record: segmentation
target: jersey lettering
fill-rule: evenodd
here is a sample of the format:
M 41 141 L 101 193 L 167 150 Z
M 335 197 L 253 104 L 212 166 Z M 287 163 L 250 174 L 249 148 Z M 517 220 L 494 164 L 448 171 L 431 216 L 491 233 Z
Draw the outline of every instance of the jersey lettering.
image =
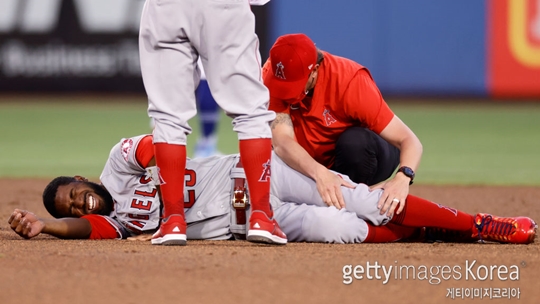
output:
M 135 195 L 139 195 L 145 197 L 155 197 L 157 193 L 157 189 L 153 189 L 151 192 L 138 190 L 135 190 Z
M 196 183 L 196 173 L 195 171 L 190 169 L 186 169 L 185 172 L 185 185 L 188 187 L 194 187 Z
M 185 186 L 188 187 L 194 187 L 196 184 L 196 173 L 195 171 L 190 169 L 186 169 L 185 172 Z M 184 198 L 184 208 L 191 208 L 195 203 L 195 190 L 191 189 L 190 189 L 188 190 L 187 191 L 187 195 L 188 194 L 186 198 Z
M 130 225 L 131 223 L 132 225 L 137 227 L 142 230 L 145 225 L 145 223 L 138 221 L 129 221 Z
M 152 206 L 152 200 L 140 200 L 137 198 L 133 198 L 131 204 L 131 208 L 133 208 L 141 210 L 150 211 Z M 157 193 L 157 189 L 152 189 L 152 191 L 149 191 L 135 190 L 134 194 L 138 196 L 146 197 L 155 198 Z M 141 180 L 143 179 L 141 176 Z
M 151 210 L 152 202 L 151 200 L 143 201 L 144 200 L 139 200 L 135 198 L 132 199 L 131 208 L 133 208 L 141 210 L 149 211 Z
M 129 213 L 131 214 L 128 214 L 128 217 L 134 219 L 145 220 L 149 220 L 150 218 L 150 216 L 149 215 L 133 214 Z
M 131 207 L 139 210 L 150 211 L 152 206 L 153 200 L 140 200 L 136 198 L 132 198 Z M 190 169 L 186 169 L 185 174 L 185 187 L 194 187 L 197 181 L 196 176 L 196 172 Z M 194 189 L 187 189 L 187 195 L 184 201 L 184 208 L 191 208 L 195 203 L 195 199 L 196 197 Z M 157 193 L 157 189 L 153 189 L 152 191 L 135 190 L 134 194 L 138 196 L 155 198 Z M 140 180 L 141 184 L 147 184 L 152 179 L 147 179 L 146 176 L 141 176 Z M 128 217 L 139 219 L 147 220 L 150 218 L 133 217 L 133 214 L 129 214 Z
M 195 190 L 190 189 L 190 190 L 187 191 L 188 197 L 187 196 L 187 201 L 184 201 L 184 208 L 190 208 L 194 205 L 195 201 Z
M 140 183 L 144 185 L 145 185 L 151 182 L 152 180 L 152 178 L 151 177 L 146 175 L 142 175 L 140 179 L 139 180 Z

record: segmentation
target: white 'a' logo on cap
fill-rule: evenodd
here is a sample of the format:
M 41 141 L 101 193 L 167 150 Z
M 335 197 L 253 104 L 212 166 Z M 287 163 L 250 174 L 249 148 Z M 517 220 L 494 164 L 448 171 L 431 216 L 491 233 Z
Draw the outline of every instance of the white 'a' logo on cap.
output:
M 275 75 L 277 78 L 283 79 L 285 80 L 286 78 L 284 74 L 284 67 L 282 63 L 283 62 L 280 62 L 276 64 L 276 68 Z

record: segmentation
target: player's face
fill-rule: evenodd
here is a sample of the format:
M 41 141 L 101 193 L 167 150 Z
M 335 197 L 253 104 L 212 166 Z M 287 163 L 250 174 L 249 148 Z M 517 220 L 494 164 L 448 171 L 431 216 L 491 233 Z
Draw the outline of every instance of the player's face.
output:
M 304 90 L 305 94 L 307 94 L 310 90 L 314 88 L 317 79 L 318 73 L 318 65 L 316 65 L 312 72 L 311 72 L 305 85 Z
M 313 89 L 316 83 L 318 75 L 318 69 L 319 65 L 316 65 L 315 67 L 310 74 L 302 92 L 296 97 L 291 99 L 286 100 L 284 101 L 290 104 L 295 104 L 302 101 L 307 95 L 309 91 Z
M 111 197 L 105 189 L 96 183 L 84 181 L 77 181 L 69 184 L 60 186 L 58 187 L 55 199 L 56 207 L 57 211 L 61 217 L 80 217 L 84 215 L 92 214 L 109 215 L 113 209 L 113 202 Z

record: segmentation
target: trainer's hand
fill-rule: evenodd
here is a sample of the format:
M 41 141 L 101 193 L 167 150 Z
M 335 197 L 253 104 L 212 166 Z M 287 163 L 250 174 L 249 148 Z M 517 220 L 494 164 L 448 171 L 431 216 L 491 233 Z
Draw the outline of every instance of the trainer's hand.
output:
M 370 190 L 380 189 L 384 189 L 378 202 L 377 208 L 380 209 L 380 214 L 382 215 L 386 212 L 388 216 L 393 216 L 395 211 L 397 215 L 401 213 L 406 203 L 406 199 L 408 195 L 409 191 L 409 185 L 410 179 L 402 174 L 400 174 L 387 181 L 371 186 Z
M 15 209 L 8 220 L 11 228 L 16 233 L 22 237 L 28 239 L 32 238 L 40 234 L 45 226 L 45 224 L 34 214 L 30 212 L 25 210 Z
M 318 191 L 324 203 L 325 203 L 329 206 L 333 206 L 340 209 L 345 207 L 345 202 L 342 195 L 341 186 L 354 189 L 355 186 L 344 180 L 344 179 L 328 170 L 326 167 L 321 166 L 316 175 L 315 180 Z
M 130 241 L 150 241 L 152 237 L 152 234 L 142 234 L 132 237 L 128 237 L 127 240 Z

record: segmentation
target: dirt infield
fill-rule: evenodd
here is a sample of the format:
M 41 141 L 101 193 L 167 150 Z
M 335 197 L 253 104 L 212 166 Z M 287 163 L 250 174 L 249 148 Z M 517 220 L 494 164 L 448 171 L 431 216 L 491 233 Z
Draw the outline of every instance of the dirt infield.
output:
M 460 302 L 462 297 L 482 301 L 498 295 L 506 297 L 496 302 L 539 303 L 540 291 L 537 274 L 540 269 L 540 247 L 538 239 L 531 245 L 412 243 L 339 245 L 329 244 L 291 243 L 283 247 L 266 246 L 237 241 L 190 241 L 187 247 L 160 247 L 138 242 L 118 241 L 59 240 L 48 236 L 40 236 L 33 240 L 23 240 L 11 231 L 7 224 L 7 219 L 14 208 L 25 208 L 43 216 L 47 214 L 39 198 L 47 180 L 18 180 L 0 179 L 0 303 L 56 303 L 248 303 L 427 303 Z M 415 185 L 411 189 L 412 193 L 470 213 L 483 212 L 509 216 L 524 215 L 540 220 L 540 187 L 452 187 Z M 351 284 L 345 285 L 344 265 L 364 266 L 363 279 L 356 279 L 351 275 Z M 377 264 L 393 271 L 387 282 L 382 268 L 376 273 L 373 267 L 368 273 L 367 266 Z

